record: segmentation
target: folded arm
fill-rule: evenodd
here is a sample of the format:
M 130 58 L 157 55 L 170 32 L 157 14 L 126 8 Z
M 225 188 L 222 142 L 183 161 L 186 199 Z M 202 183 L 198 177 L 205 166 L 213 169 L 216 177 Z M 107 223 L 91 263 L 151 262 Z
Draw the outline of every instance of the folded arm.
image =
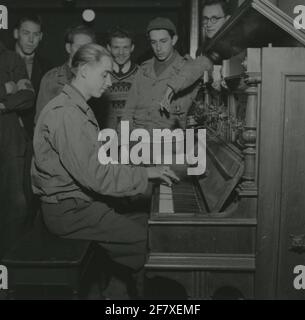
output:
M 12 61 L 12 65 L 10 67 L 10 75 L 11 79 L 7 82 L 0 85 L 0 100 L 2 107 L 2 112 L 6 113 L 19 111 L 31 108 L 34 106 L 34 102 L 35 98 L 34 90 L 30 81 L 27 75 L 26 68 L 22 59 L 16 55 Z

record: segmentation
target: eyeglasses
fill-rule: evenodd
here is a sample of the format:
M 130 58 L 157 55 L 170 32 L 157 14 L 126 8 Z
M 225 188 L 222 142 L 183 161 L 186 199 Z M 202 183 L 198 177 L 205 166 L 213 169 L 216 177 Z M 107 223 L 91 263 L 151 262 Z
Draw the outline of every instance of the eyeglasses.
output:
M 220 17 L 212 16 L 211 18 L 205 17 L 203 17 L 203 21 L 202 19 L 203 25 L 207 25 L 209 22 L 210 20 L 211 24 L 216 24 L 218 21 L 219 20 L 226 17 L 222 16 L 224 17 Z

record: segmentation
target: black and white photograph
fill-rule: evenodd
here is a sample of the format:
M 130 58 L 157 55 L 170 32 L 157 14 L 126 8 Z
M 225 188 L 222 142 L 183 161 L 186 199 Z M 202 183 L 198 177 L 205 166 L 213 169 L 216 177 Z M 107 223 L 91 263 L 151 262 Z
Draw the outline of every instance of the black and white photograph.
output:
M 99 300 L 108 304 L 103 313 L 116 319 L 127 317 L 140 318 L 146 315 L 198 315 L 203 312 L 204 300 L 305 300 L 305 0 L 0 0 L 0 300 Z M 149 308 L 127 307 L 130 300 L 149 303 Z

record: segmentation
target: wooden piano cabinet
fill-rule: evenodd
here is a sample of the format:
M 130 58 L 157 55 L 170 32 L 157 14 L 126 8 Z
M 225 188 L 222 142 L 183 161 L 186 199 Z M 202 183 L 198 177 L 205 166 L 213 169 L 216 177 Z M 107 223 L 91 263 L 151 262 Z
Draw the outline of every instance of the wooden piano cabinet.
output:
M 186 287 L 189 298 L 200 298 L 207 299 L 220 297 L 230 292 L 238 298 L 237 288 L 244 298 L 269 299 L 305 299 L 305 290 L 294 288 L 294 268 L 299 265 L 305 265 L 305 160 L 305 48 L 274 48 L 270 47 L 259 50 L 261 69 L 260 82 L 256 89 L 257 103 L 253 103 L 253 90 L 250 94 L 252 102 L 247 104 L 247 108 L 255 108 L 257 126 L 246 126 L 245 130 L 255 131 L 255 147 L 251 136 L 248 148 L 252 149 L 248 174 L 241 177 L 240 183 L 232 190 L 233 202 L 223 211 L 211 213 L 207 211 L 200 214 L 161 214 L 154 206 L 149 223 L 149 238 L 150 254 L 147 264 L 147 270 L 152 274 L 161 274 L 165 277 L 182 274 L 181 285 Z M 220 182 L 221 171 L 227 172 L 232 163 L 230 158 L 223 157 L 223 152 L 215 152 L 217 160 L 210 162 L 210 166 L 215 162 L 216 166 L 211 169 L 212 175 L 208 180 L 211 187 L 202 185 L 205 190 L 215 191 L 219 190 L 212 176 Z M 214 172 L 220 159 L 223 169 Z M 228 145 L 221 143 L 221 151 L 229 150 Z M 227 276 L 219 275 L 220 268 Z
M 155 292 L 148 294 L 148 298 L 169 299 L 177 298 L 178 299 L 200 299 L 209 300 L 213 299 L 217 300 L 222 299 L 254 299 L 254 270 L 253 257 L 249 255 L 241 257 L 219 256 L 211 256 L 198 258 L 192 257 L 188 257 L 188 265 L 182 266 L 183 262 L 176 257 L 172 257 L 173 263 L 169 266 L 162 266 L 162 268 L 148 268 L 146 274 L 149 280 L 155 284 Z M 157 260 L 163 257 L 156 258 L 151 261 L 157 265 Z
M 149 221 L 149 256 L 146 264 L 147 276 L 155 283 L 159 278 L 161 296 L 157 298 L 162 298 L 162 292 L 166 292 L 170 299 L 177 296 L 170 296 L 171 290 L 180 292 L 182 299 L 184 290 L 187 299 L 218 299 L 238 292 L 238 298 L 253 298 L 255 259 L 256 219 L 249 216 L 249 212 L 241 212 L 242 209 L 256 208 L 255 199 L 243 199 L 237 206 L 233 206 L 234 210 L 229 214 L 222 212 L 210 214 L 206 212 L 194 213 L 162 213 L 158 212 L 159 194 L 159 188 L 155 188 L 152 201 L 152 209 Z
M 235 300 L 254 299 L 254 274 L 249 272 L 230 272 L 207 272 L 207 289 L 209 297 L 220 300 L 229 299 Z
M 250 254 L 254 252 L 256 227 L 255 222 L 239 219 L 241 220 L 230 219 L 214 221 L 208 218 L 206 221 L 199 220 L 195 221 L 190 219 L 182 221 L 171 221 L 160 221 L 156 222 L 150 221 L 149 236 L 149 245 L 151 254 L 157 252 L 170 253 L 176 253 L 210 254 L 232 254 L 236 253 L 243 254 Z
M 208 99 L 210 104 L 200 103 L 205 106 L 203 124 L 207 129 L 207 174 L 195 182 L 203 199 L 204 207 L 199 203 L 200 209 L 181 211 L 173 205 L 173 212 L 164 212 L 158 208 L 158 189 L 154 194 L 149 226 L 149 257 L 146 265 L 148 274 L 176 279 L 185 289 L 189 298 L 215 299 L 229 297 L 237 299 L 305 299 L 305 289 L 294 288 L 295 266 L 305 266 L 305 76 L 305 33 L 294 28 L 292 19 L 266 0 L 246 0 L 206 47 L 206 54 L 218 59 L 223 66 L 223 89 L 216 99 Z M 177 203 L 185 207 L 188 197 L 187 192 L 180 194 Z M 203 89 L 213 98 L 213 88 L 207 83 Z M 194 209 L 194 203 L 189 207 Z

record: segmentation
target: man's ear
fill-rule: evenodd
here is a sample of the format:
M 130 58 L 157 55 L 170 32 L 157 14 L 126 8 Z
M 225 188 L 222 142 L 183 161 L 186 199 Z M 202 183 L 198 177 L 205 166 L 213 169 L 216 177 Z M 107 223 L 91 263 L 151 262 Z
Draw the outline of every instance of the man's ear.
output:
M 134 44 L 132 44 L 131 49 L 131 54 L 133 52 L 135 48 Z
M 231 17 L 231 15 L 227 15 L 225 19 L 225 21 L 229 20 Z
M 70 43 L 66 43 L 65 46 L 66 51 L 70 56 L 71 52 L 71 44 Z
M 80 74 L 82 78 L 86 78 L 87 76 L 88 68 L 88 64 L 83 64 L 85 65 L 81 65 L 79 68 L 79 74 Z
M 16 40 L 18 40 L 19 36 L 18 29 L 15 28 L 13 33 L 15 41 Z
M 175 46 L 178 40 L 178 36 L 176 35 L 174 35 L 172 39 L 172 43 L 174 47 Z
M 43 33 L 41 31 L 40 36 L 40 42 L 43 38 Z
M 107 44 L 107 49 L 111 54 L 111 46 L 110 48 L 109 44 Z

